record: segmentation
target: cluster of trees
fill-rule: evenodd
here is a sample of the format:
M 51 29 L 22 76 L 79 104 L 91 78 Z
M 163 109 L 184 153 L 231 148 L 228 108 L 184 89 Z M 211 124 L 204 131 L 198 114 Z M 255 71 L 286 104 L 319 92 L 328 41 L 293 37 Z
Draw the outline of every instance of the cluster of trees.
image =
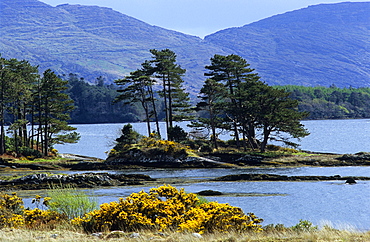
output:
M 78 133 L 72 131 L 76 129 L 68 125 L 69 113 L 74 107 L 72 99 L 64 92 L 67 88 L 67 81 L 60 80 L 52 70 L 46 70 L 41 77 L 37 66 L 32 66 L 29 62 L 24 60 L 20 61 L 13 59 L 5 59 L 0 56 L 0 155 L 12 150 L 17 154 L 26 154 L 31 156 L 48 155 L 50 150 L 54 144 L 67 143 L 75 143 L 79 138 Z M 12 139 L 7 136 L 7 132 L 11 134 Z M 7 130 L 4 126 L 8 126 Z
M 116 98 L 118 86 L 113 84 L 107 85 L 105 80 L 101 77 L 97 78 L 96 83 L 93 85 L 88 83 L 82 78 L 74 74 L 60 76 L 62 79 L 68 81 L 68 89 L 64 91 L 74 100 L 75 107 L 70 114 L 71 118 L 69 123 L 122 123 L 142 121 L 146 119 L 145 108 L 138 102 L 127 105 L 112 105 L 113 100 Z M 310 114 L 304 119 L 334 119 L 357 118 L 370 118 L 370 88 L 338 88 L 333 85 L 330 87 L 312 87 L 288 85 L 289 86 L 275 86 L 275 88 L 284 90 L 291 93 L 290 98 L 299 101 L 298 110 L 302 112 L 307 112 Z M 154 97 L 157 115 L 159 120 L 163 120 L 165 116 L 164 105 L 159 95 L 156 91 L 159 85 L 154 85 Z M 154 116 L 149 112 L 152 121 L 154 121 Z M 199 114 L 203 115 L 204 111 Z
M 151 132 L 150 122 L 154 121 L 156 125 L 156 132 L 159 137 L 161 136 L 159 125 L 159 116 L 162 110 L 164 112 L 167 133 L 166 135 L 169 140 L 174 140 L 176 130 L 174 126 L 175 121 L 191 120 L 191 108 L 189 95 L 182 86 L 183 82 L 182 77 L 187 70 L 182 69 L 180 65 L 176 64 L 176 55 L 173 51 L 166 49 L 160 51 L 153 49 L 150 51 L 152 55 L 152 60 L 148 60 L 141 64 L 141 68 L 137 69 L 124 78 L 114 81 L 119 86 L 124 87 L 118 90 L 120 93 L 115 100 L 115 102 L 124 101 L 125 104 L 135 105 L 139 102 L 145 113 L 145 121 L 147 122 L 148 136 Z M 162 109 L 158 106 L 164 106 Z
M 189 103 L 189 95 L 182 86 L 182 75 L 186 72 L 176 62 L 176 54 L 169 49 L 159 50 L 150 50 L 153 56 L 152 60 L 144 62 L 141 68 L 131 73 L 123 79 L 115 81 L 117 85 L 124 86 L 119 90 L 121 94 L 117 97 L 116 102 L 124 100 L 126 104 L 134 105 L 139 102 L 145 111 L 148 131 L 148 135 L 151 131 L 150 122 L 155 121 L 159 137 L 160 131 L 158 125 L 158 109 L 156 105 L 157 97 L 162 98 L 161 102 L 164 104 L 165 119 L 167 128 L 167 139 L 176 140 L 176 134 L 181 133 L 177 126 L 173 126 L 174 121 L 192 120 L 191 127 L 210 130 L 213 146 L 217 149 L 217 137 L 222 130 L 227 130 L 233 132 L 237 147 L 249 147 L 254 149 L 259 148 L 263 153 L 269 139 L 278 139 L 290 145 L 295 145 L 288 140 L 286 134 L 298 139 L 309 134 L 300 123 L 300 120 L 307 116 L 307 113 L 297 111 L 298 101 L 289 98 L 289 93 L 284 90 L 271 87 L 264 83 L 244 59 L 237 55 L 230 55 L 226 56 L 216 55 L 211 59 L 211 65 L 204 67 L 209 71 L 204 75 L 209 77 L 205 82 L 199 96 L 201 100 L 193 110 Z M 200 112 L 200 118 L 195 120 L 191 110 Z M 262 139 L 258 140 L 256 132 L 260 128 L 262 132 Z M 156 92 L 160 95 L 155 95 L 155 88 L 161 83 L 161 87 Z
M 233 132 L 237 147 L 252 148 L 258 148 L 264 153 L 268 141 L 272 139 L 281 141 L 286 144 L 295 146 L 295 144 L 289 141 L 287 134 L 294 138 L 299 138 L 307 136 L 309 134 L 299 121 L 304 118 L 309 114 L 297 111 L 298 101 L 289 98 L 289 92 L 269 86 L 260 80 L 260 78 L 243 58 L 237 55 L 231 55 L 225 56 L 219 55 L 215 55 L 211 60 L 211 65 L 204 67 L 208 70 L 205 74 L 208 78 L 200 92 L 200 98 L 203 100 L 197 104 L 197 109 L 207 113 L 207 117 L 200 118 L 193 126 L 207 128 L 211 130 L 211 135 L 214 147 L 217 148 L 217 140 L 218 134 L 217 130 L 225 129 Z M 257 138 L 257 130 L 262 130 L 262 139 Z
M 291 93 L 290 98 L 300 101 L 298 107 L 300 111 L 305 111 L 310 113 L 307 119 L 334 119 L 357 118 L 370 118 L 370 88 L 339 88 L 333 85 L 329 87 L 311 87 L 288 85 L 290 86 L 285 86 L 279 87 Z

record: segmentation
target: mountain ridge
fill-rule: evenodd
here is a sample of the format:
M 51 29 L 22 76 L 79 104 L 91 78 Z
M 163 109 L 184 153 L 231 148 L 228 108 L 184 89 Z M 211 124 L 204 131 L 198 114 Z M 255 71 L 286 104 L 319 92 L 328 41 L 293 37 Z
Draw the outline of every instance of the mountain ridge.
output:
M 293 83 L 284 81 L 292 77 L 296 79 L 300 78 L 299 83 L 305 85 L 313 86 L 326 84 L 326 86 L 330 86 L 330 80 L 334 85 L 338 79 L 344 79 L 342 68 L 335 68 L 335 64 L 349 69 L 348 73 L 354 72 L 355 76 L 350 76 L 355 80 L 340 84 L 337 86 L 369 86 L 370 74 L 370 50 L 369 46 L 370 34 L 370 3 L 346 3 L 333 4 L 320 4 L 274 16 L 240 27 L 222 30 L 205 37 L 206 41 L 232 49 L 251 63 L 254 68 L 261 71 L 271 84 L 287 85 Z M 349 15 L 362 18 L 361 25 L 358 20 L 349 28 L 351 21 L 345 21 L 340 17 Z M 274 81 L 273 78 L 279 76 L 281 81 Z M 274 65 L 280 67 L 280 71 L 274 69 Z M 338 9 L 346 14 L 338 14 Z M 339 20 L 344 22 L 338 25 Z M 328 71 L 332 75 L 331 79 Z M 358 51 L 359 53 L 352 53 Z
M 221 30 L 202 38 L 151 25 L 107 7 L 63 4 L 54 7 L 36 0 L 4 0 L 0 3 L 1 17 L 1 26 L 0 53 L 6 58 L 26 59 L 43 70 L 50 68 L 59 74 L 75 73 L 92 82 L 99 76 L 105 76 L 108 83 L 140 67 L 140 63 L 152 58 L 148 49 L 161 49 L 168 48 L 176 52 L 178 63 L 188 71 L 184 77 L 185 85 L 194 96 L 198 92 L 204 81 L 204 66 L 209 64 L 209 59 L 215 54 L 237 54 L 245 58 L 267 83 L 273 85 L 282 85 L 289 84 L 314 86 L 318 85 L 327 86 L 334 84 L 340 87 L 357 86 L 369 86 L 370 74 L 370 49 L 369 45 L 370 35 L 370 16 L 365 14 L 370 8 L 370 3 L 345 3 L 312 5 L 306 8 L 272 16 L 243 26 Z

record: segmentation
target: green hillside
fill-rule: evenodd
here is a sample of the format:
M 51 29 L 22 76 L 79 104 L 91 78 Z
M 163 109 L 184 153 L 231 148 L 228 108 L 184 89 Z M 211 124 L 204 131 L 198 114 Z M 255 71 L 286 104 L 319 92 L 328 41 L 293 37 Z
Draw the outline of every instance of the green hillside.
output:
M 260 74 L 262 78 L 270 84 L 281 85 L 329 86 L 333 84 L 340 87 L 361 87 L 370 86 L 370 2 L 355 3 L 351 2 L 334 4 L 322 4 L 274 16 L 242 27 L 223 30 L 206 37 L 206 42 L 214 44 L 231 49 L 237 54 L 247 59 Z
M 26 59 L 35 65 L 40 65 L 41 72 L 49 68 L 59 74 L 73 73 L 85 78 L 86 81 L 94 82 L 97 77 L 102 76 L 110 83 L 138 68 L 142 62 L 150 57 L 149 50 L 169 48 L 177 54 L 178 63 L 187 70 L 184 86 L 195 97 L 204 82 L 204 66 L 209 64 L 209 59 L 215 54 L 236 54 L 244 57 L 266 82 L 271 85 L 286 85 L 329 86 L 333 84 L 339 87 L 369 87 L 370 73 L 370 51 L 369 47 L 370 33 L 370 2 L 354 3 L 322 4 L 278 15 L 238 28 L 225 29 L 210 35 L 202 39 L 151 25 L 108 8 L 94 6 L 64 5 L 53 7 L 36 0 L 1 0 L 0 5 L 0 33 L 0 52 L 4 58 Z

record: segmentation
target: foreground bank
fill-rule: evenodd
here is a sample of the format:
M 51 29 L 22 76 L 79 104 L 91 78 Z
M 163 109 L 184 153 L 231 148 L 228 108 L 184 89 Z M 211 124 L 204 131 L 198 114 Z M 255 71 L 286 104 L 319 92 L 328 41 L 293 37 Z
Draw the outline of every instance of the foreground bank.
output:
M 190 233 L 178 233 L 174 232 L 164 233 L 152 233 L 148 232 L 130 233 L 106 233 L 87 235 L 81 231 L 62 229 L 56 229 L 49 231 L 42 230 L 12 229 L 4 229 L 0 230 L 0 241 L 6 242 L 21 241 L 27 242 L 36 241 L 71 242 L 111 241 L 123 240 L 128 242 L 149 241 L 154 241 L 173 242 L 177 241 L 186 242 L 247 242 L 251 241 L 256 242 L 270 242 L 274 241 L 285 242 L 310 241 L 330 242 L 335 241 L 354 241 L 363 242 L 370 241 L 370 232 L 361 232 L 342 230 L 336 230 L 328 227 L 317 231 L 295 232 L 290 231 L 272 230 L 267 232 L 255 234 L 243 233 L 217 233 L 201 235 Z

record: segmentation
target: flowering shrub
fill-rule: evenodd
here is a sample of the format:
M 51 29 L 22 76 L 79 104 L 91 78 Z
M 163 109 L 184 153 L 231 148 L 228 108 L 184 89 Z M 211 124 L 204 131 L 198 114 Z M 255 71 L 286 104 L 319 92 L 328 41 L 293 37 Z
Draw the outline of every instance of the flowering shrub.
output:
M 38 208 L 36 208 L 32 210 L 25 209 L 23 217 L 24 217 L 24 225 L 28 227 L 29 228 L 36 228 L 38 229 L 43 228 L 47 228 L 51 229 L 55 228 L 55 225 L 60 223 L 63 221 L 67 221 L 67 216 L 56 212 L 54 211 L 46 210 L 42 210 Z
M 240 208 L 231 206 L 228 204 L 220 204 L 216 202 L 211 202 L 209 203 L 205 203 L 187 213 L 185 218 L 185 222 L 180 225 L 181 230 L 200 232 L 226 232 L 231 230 L 236 231 L 252 230 L 257 231 L 262 231 L 260 224 L 263 220 L 257 217 L 252 213 L 248 213 L 246 216 Z
M 16 193 L 12 193 L 12 195 L 6 194 L 0 194 L 0 228 L 5 227 L 19 227 L 25 224 L 22 216 L 24 207 L 23 205 L 23 201 L 22 199 L 18 197 Z
M 57 224 L 63 221 L 67 221 L 67 216 L 50 210 L 43 210 L 36 208 L 32 210 L 24 209 L 23 200 L 14 193 L 12 195 L 6 194 L 0 194 L 0 228 L 5 227 L 17 228 L 25 226 L 29 228 L 40 228 L 44 227 L 49 228 L 54 228 L 56 224 Z M 50 197 L 45 197 L 42 203 L 42 197 L 38 195 L 33 199 L 31 203 L 35 203 L 37 207 L 42 206 L 46 207 L 51 199 Z
M 99 209 L 89 213 L 82 217 L 79 217 L 72 220 L 73 224 L 82 226 L 86 232 L 91 232 L 115 230 L 119 230 L 132 231 L 140 229 L 157 229 L 161 230 L 168 229 L 172 229 L 180 231 L 191 231 L 203 233 L 217 231 L 225 232 L 231 230 L 243 231 L 244 230 L 251 230 L 258 231 L 262 229 L 259 224 L 263 221 L 252 214 L 245 215 L 240 208 L 233 207 L 227 204 L 220 204 L 216 202 L 206 203 L 200 204 L 196 195 L 192 193 L 186 193 L 183 189 L 179 190 L 174 187 L 168 185 L 150 189 L 149 193 L 142 191 L 138 193 L 134 193 L 125 199 L 120 198 L 118 202 L 114 202 L 102 204 Z
M 167 155 L 172 156 L 175 158 L 182 157 L 182 156 L 186 157 L 187 155 L 187 147 L 181 144 L 174 141 L 162 140 L 156 139 L 156 138 L 152 136 L 150 137 L 144 137 L 140 140 L 139 145 L 141 148 L 151 155 L 158 155 L 163 154 Z

